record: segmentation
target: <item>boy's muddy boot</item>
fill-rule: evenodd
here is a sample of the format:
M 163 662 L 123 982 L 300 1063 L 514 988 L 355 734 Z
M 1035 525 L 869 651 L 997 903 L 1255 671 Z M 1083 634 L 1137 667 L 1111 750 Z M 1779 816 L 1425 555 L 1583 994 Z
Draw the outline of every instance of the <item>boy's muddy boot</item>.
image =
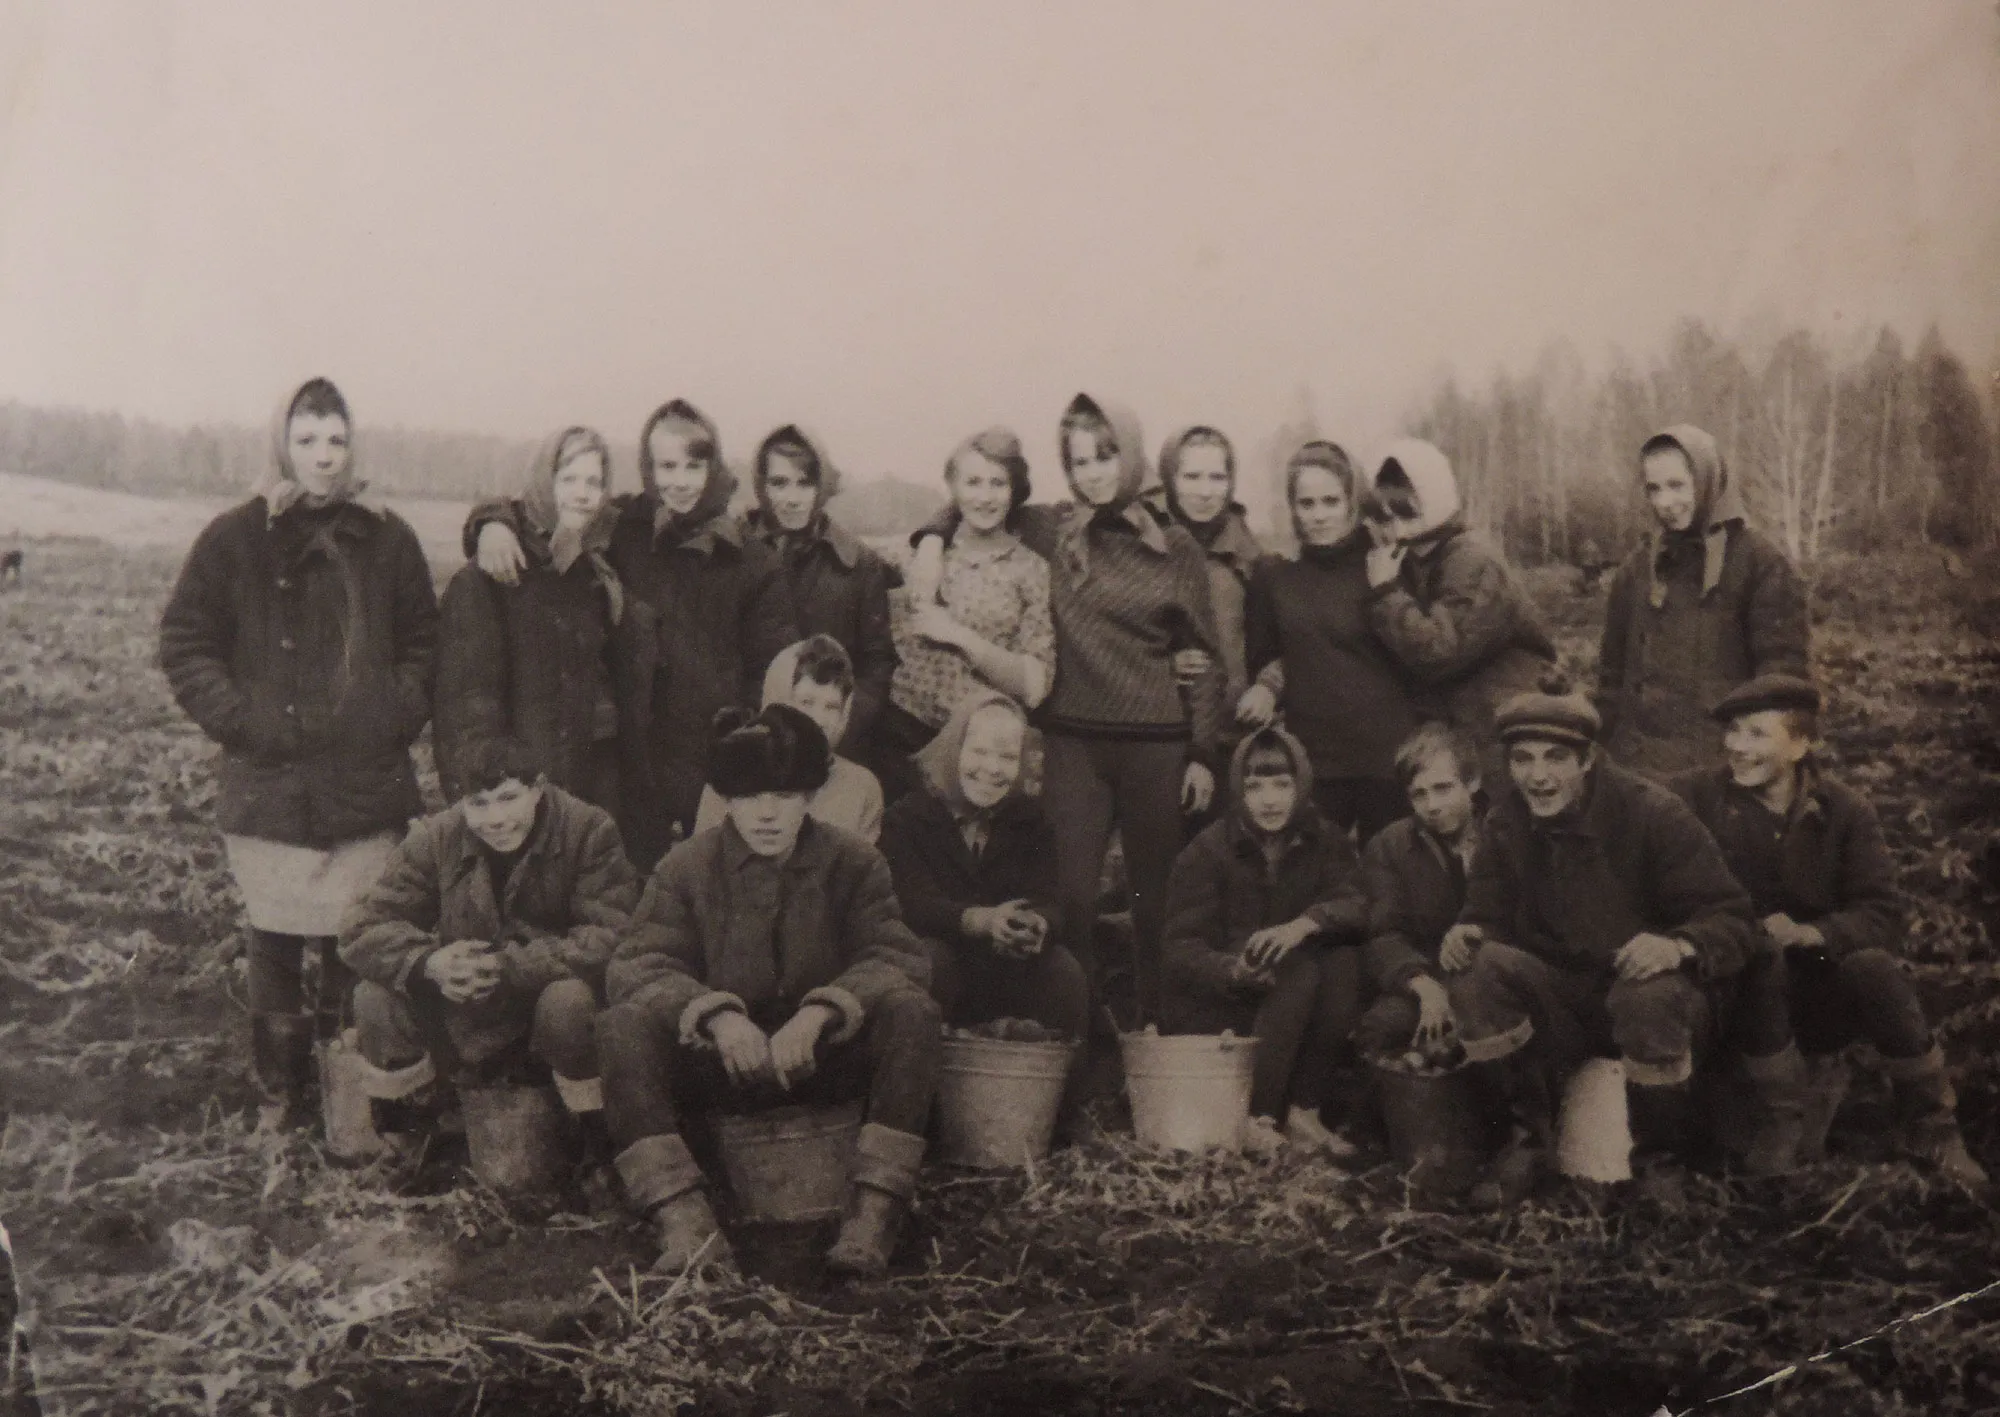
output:
M 308 1014 L 257 1013 L 251 1016 L 252 1063 L 255 1079 L 263 1100 L 259 1107 L 258 1130 L 265 1133 L 295 1130 L 312 1125 L 314 1114 L 308 1093 L 314 1066 L 314 1019 Z
M 1913 1059 L 1884 1059 L 1892 1081 L 1899 1143 L 1909 1155 L 1931 1166 L 1943 1177 L 1978 1195 L 1990 1185 L 1987 1171 L 1967 1152 L 1956 1116 L 1956 1092 L 1945 1070 L 1942 1051 L 1935 1044 L 1927 1054 Z
M 852 1180 L 846 1211 L 836 1242 L 826 1257 L 829 1269 L 836 1273 L 865 1278 L 879 1277 L 886 1272 L 914 1196 L 925 1145 L 924 1138 L 874 1123 L 864 1124 L 857 1139 Z
M 1744 1064 L 1758 1102 L 1756 1124 L 1744 1154 L 1744 1166 L 1748 1175 L 1766 1177 L 1787 1174 L 1798 1166 L 1807 1117 L 1809 1077 L 1805 1059 L 1794 1043 L 1775 1055 L 1745 1056 Z
M 1557 1117 L 1546 1070 L 1538 1061 L 1516 1054 L 1504 1059 L 1475 1065 L 1480 1071 L 1478 1083 L 1488 1095 L 1503 1098 L 1514 1125 L 1508 1139 L 1467 1195 L 1468 1203 L 1477 1210 L 1510 1210 L 1528 1199 L 1551 1173 Z
M 631 1205 L 643 1214 L 660 1252 L 651 1267 L 654 1273 L 677 1275 L 697 1266 L 723 1276 L 737 1273 L 733 1253 L 702 1188 L 704 1176 L 681 1136 L 666 1134 L 641 1138 L 618 1155 L 615 1165 Z
M 1816 1164 L 1826 1159 L 1828 1137 L 1832 1123 L 1847 1093 L 1851 1080 L 1851 1070 L 1845 1057 L 1838 1053 L 1829 1053 L 1806 1058 L 1806 1080 L 1801 1131 L 1797 1154 L 1801 1164 Z

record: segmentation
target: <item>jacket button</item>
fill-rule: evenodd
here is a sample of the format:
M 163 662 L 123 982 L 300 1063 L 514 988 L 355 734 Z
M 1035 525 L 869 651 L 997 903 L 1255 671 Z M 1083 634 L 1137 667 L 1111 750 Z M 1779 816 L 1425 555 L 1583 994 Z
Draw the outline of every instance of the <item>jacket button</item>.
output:
M 288 636 L 280 639 L 280 648 L 287 651 L 294 650 L 296 646 L 294 640 Z
M 278 577 L 275 583 L 278 590 L 288 590 L 291 585 L 289 578 L 283 577 Z
M 296 717 L 297 710 L 295 705 L 288 704 L 285 708 L 285 713 L 289 716 Z

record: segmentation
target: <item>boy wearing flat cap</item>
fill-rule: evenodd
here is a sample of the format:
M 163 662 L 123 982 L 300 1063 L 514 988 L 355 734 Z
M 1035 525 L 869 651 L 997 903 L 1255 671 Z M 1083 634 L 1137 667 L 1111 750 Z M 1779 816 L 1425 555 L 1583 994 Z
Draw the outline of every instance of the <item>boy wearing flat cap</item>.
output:
M 598 1023 L 607 1125 L 620 1150 L 616 1163 L 630 1200 L 648 1214 L 661 1250 L 655 1269 L 677 1271 L 698 1262 L 729 1270 L 734 1265 L 680 1127 L 688 1109 L 747 1113 L 793 1102 L 818 1104 L 866 1096 L 866 1121 L 858 1140 L 847 1211 L 828 1264 L 839 1273 L 878 1274 L 885 1269 L 915 1189 L 926 1121 L 941 1060 L 940 1013 L 929 994 L 925 948 L 903 921 L 885 860 L 862 839 L 808 817 L 808 801 L 826 782 L 831 757 L 825 735 L 809 717 L 777 703 L 754 715 L 734 707 L 717 714 L 707 757 L 710 783 L 726 803 L 726 821 L 674 847 L 655 869 L 608 971 L 609 1008 Z
M 1895 956 L 1906 918 L 1877 814 L 1861 795 L 1825 776 L 1813 751 L 1821 700 L 1812 682 L 1774 673 L 1741 684 L 1715 704 L 1714 717 L 1724 725 L 1724 765 L 1684 775 L 1673 784 L 1717 840 L 1732 872 L 1750 894 L 1759 925 L 1755 956 L 1745 972 L 1739 1042 L 1766 1109 L 1749 1158 L 1752 1170 L 1781 1173 L 1798 1159 L 1804 1093 L 1811 1072 L 1838 1065 L 1834 1055 L 1858 1039 L 1873 1044 L 1892 1080 L 1900 1141 L 1909 1152 L 1968 1189 L 1984 1189 L 1988 1175 L 1966 1150 L 1955 1115 L 1956 1096 L 1920 1001 Z
M 1711 835 L 1675 794 L 1603 760 L 1597 744 L 1601 721 L 1587 698 L 1567 691 L 1517 694 L 1501 705 L 1496 721 L 1511 782 L 1489 816 L 1468 878 L 1465 905 L 1439 951 L 1465 1053 L 1514 1111 L 1515 1133 L 1472 1198 L 1494 1208 L 1521 1200 L 1545 1170 L 1554 1130 L 1554 1101 L 1569 1074 L 1594 1054 L 1623 1058 L 1637 1142 L 1655 1151 L 1676 1151 L 1687 1141 L 1689 1079 L 1713 1029 L 1716 993 L 1742 967 L 1753 937 L 1749 898 L 1730 874 Z

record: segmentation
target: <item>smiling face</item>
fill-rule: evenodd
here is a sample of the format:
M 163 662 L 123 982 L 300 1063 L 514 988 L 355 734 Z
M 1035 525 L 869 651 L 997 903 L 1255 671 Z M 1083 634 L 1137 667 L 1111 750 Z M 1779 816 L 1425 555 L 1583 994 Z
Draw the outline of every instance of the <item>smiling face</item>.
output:
M 1093 507 L 1105 506 L 1115 501 L 1120 494 L 1124 473 L 1115 436 L 1109 425 L 1087 420 L 1064 431 L 1063 452 L 1066 469 L 1079 496 Z
M 725 804 L 728 817 L 751 850 L 763 857 L 778 857 L 789 853 L 795 844 L 808 812 L 809 798 L 803 793 L 770 792 L 726 799 Z
M 1749 790 L 1764 789 L 1794 773 L 1811 749 L 1811 736 L 1798 728 L 1792 715 L 1784 710 L 1767 710 L 1739 715 L 1728 724 L 1723 738 L 1724 752 L 1734 783 Z
M 1308 466 L 1299 470 L 1294 486 L 1292 505 L 1299 529 L 1306 544 L 1323 546 L 1337 544 L 1350 533 L 1355 523 L 1355 501 L 1340 478 L 1329 469 Z
M 712 469 L 712 458 L 695 454 L 694 447 L 706 435 L 686 424 L 669 419 L 658 424 L 648 436 L 648 447 L 653 465 L 655 482 L 664 505 L 675 515 L 684 515 L 694 509 L 706 489 Z
M 504 855 L 519 850 L 532 830 L 544 789 L 541 779 L 530 785 L 516 778 L 510 778 L 491 788 L 471 793 L 463 801 L 463 811 L 467 826 L 489 849 Z
M 1505 752 L 1510 776 L 1535 818 L 1557 817 L 1580 801 L 1586 786 L 1595 751 L 1585 752 L 1570 744 L 1526 738 L 1509 744 Z
M 764 488 L 773 516 L 782 530 L 801 533 L 810 525 L 817 510 L 818 487 L 808 468 L 792 457 L 784 454 L 773 454 L 767 461 Z
M 1012 485 L 1006 467 L 968 448 L 953 460 L 948 481 L 954 502 L 966 526 L 977 534 L 989 534 L 1004 527 L 1013 507 Z
M 1458 763 L 1450 753 L 1435 753 L 1423 763 L 1408 783 L 1407 792 L 1413 813 L 1422 826 L 1444 841 L 1456 841 L 1464 832 L 1472 819 L 1478 782 L 1476 777 L 1469 782 L 1462 776 Z
M 351 463 L 350 432 L 348 421 L 337 413 L 324 414 L 301 412 L 288 419 L 286 438 L 288 458 L 297 483 L 309 496 L 328 497 Z
M 556 469 L 553 479 L 553 493 L 560 527 L 571 530 L 581 530 L 593 520 L 605 503 L 608 483 L 608 469 L 602 454 L 594 449 L 572 458 Z
M 802 677 L 795 682 L 789 695 L 790 704 L 815 722 L 825 735 L 829 744 L 839 744 L 846 730 L 851 707 L 851 694 L 839 685 L 822 683 L 808 677 Z
M 1004 799 L 1020 779 L 1026 727 L 1019 715 L 999 705 L 990 705 L 975 712 L 968 723 L 959 758 L 959 788 L 968 802 L 978 809 L 990 808 Z
M 1182 511 L 1189 520 L 1204 525 L 1224 514 L 1230 502 L 1231 478 L 1227 451 L 1213 442 L 1195 440 L 1182 448 L 1174 478 L 1176 497 Z
M 1698 489 L 1692 469 L 1684 453 L 1676 448 L 1664 448 L 1645 456 L 1642 465 L 1645 496 L 1656 519 L 1665 530 L 1684 533 L 1692 527 L 1697 509 Z

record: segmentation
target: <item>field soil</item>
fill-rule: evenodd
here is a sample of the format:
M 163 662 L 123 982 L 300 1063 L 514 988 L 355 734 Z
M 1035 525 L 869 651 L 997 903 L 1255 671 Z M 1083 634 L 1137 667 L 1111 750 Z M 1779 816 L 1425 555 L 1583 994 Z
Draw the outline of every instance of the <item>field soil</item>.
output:
M 309 1138 L 252 1134 L 240 910 L 212 825 L 214 751 L 177 712 L 153 661 L 157 620 L 179 547 L 46 538 L 27 542 L 27 578 L 0 598 L 0 1076 L 10 1115 L 0 1142 L 0 1210 L 16 1240 L 43 1400 L 51 1412 L 191 1414 L 861 1413 L 1488 1413 L 1650 1417 L 1653 1412 L 1905 1414 L 2000 1411 L 2000 1292 L 1899 1323 L 2000 1278 L 1995 1213 L 1892 1157 L 1884 1138 L 1884 1084 L 1864 1066 L 1827 1164 L 1778 1182 L 1699 1174 L 1657 1195 L 1565 1183 L 1516 1215 L 1480 1216 L 1425 1202 L 1386 1163 L 1155 1157 L 1136 1148 L 1109 1111 L 1098 1136 L 1021 1175 L 927 1174 L 914 1232 L 886 1281 L 839 1288 L 821 1273 L 822 1232 L 747 1236 L 748 1280 L 717 1287 L 646 1276 L 643 1237 L 588 1188 L 524 1215 L 469 1181 L 449 1144 L 412 1166 L 341 1169 Z M 1907 951 L 1957 1072 L 1972 1151 L 2000 1170 L 2000 1004 L 1993 939 L 2000 905 L 1999 567 L 1950 565 L 1923 549 L 1822 568 L 1815 602 L 1833 768 L 1880 804 L 1914 912 Z M 1578 667 L 1587 665 L 1599 596 L 1565 572 L 1533 575 Z M 1752 1395 L 1722 1394 L 1850 1343 Z

